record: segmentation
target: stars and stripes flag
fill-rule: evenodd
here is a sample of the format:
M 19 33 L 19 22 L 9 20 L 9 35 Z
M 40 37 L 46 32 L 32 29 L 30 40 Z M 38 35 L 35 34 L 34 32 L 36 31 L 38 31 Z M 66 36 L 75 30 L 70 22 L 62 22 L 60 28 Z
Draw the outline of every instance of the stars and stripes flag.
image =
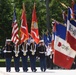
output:
M 35 4 L 34 2 L 34 6 L 32 14 L 32 18 L 31 31 L 31 36 L 38 45 L 39 42 L 39 36 L 38 25 L 36 13 Z
M 21 42 L 19 43 L 22 43 L 29 38 L 28 29 L 28 27 L 26 17 L 25 10 L 25 6 L 23 2 L 23 8 L 22 12 L 21 21 L 20 34 Z
M 14 44 L 17 45 L 19 43 L 19 39 L 18 30 L 19 32 L 18 24 L 16 18 L 16 11 L 14 7 L 13 21 L 12 24 L 12 35 L 11 39 Z
M 54 64 L 55 64 L 63 68 L 70 69 L 72 65 L 72 64 L 74 61 L 75 55 L 75 51 L 72 50 L 70 46 L 66 41 L 66 27 L 60 24 L 57 24 L 56 27 L 56 31 L 54 43 L 54 53 L 53 60 Z

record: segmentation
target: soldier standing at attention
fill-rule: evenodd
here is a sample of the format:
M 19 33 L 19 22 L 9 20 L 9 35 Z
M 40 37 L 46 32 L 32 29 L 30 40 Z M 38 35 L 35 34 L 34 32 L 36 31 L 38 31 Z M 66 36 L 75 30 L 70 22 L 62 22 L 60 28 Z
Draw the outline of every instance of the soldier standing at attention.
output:
M 6 62 L 6 72 L 10 72 L 11 70 L 11 64 L 12 54 L 13 48 L 11 44 L 11 40 L 10 39 L 6 39 L 6 45 L 4 51 Z
M 36 45 L 33 39 L 31 39 L 30 47 L 29 51 L 30 63 L 32 72 L 36 72 L 37 71 L 36 66 Z
M 46 62 L 47 68 L 51 69 L 49 68 L 53 69 L 53 62 L 52 57 L 53 59 L 52 54 L 53 52 L 51 48 L 51 43 L 48 43 L 48 45 L 46 49 Z
M 20 68 L 20 54 L 19 45 L 14 45 L 14 52 L 13 50 L 14 54 L 13 52 L 14 57 L 14 61 L 15 71 L 18 72 L 20 71 L 19 66 Z
M 46 48 L 44 42 L 44 40 L 40 40 L 39 47 L 38 48 L 40 60 L 40 67 L 42 72 L 45 72 L 46 70 L 46 55 L 45 57 Z
M 28 71 L 28 61 L 27 63 L 28 59 L 28 54 L 29 44 L 27 43 L 27 39 L 26 41 L 22 43 L 20 47 L 21 51 L 21 57 L 22 61 L 23 71 L 26 72 Z

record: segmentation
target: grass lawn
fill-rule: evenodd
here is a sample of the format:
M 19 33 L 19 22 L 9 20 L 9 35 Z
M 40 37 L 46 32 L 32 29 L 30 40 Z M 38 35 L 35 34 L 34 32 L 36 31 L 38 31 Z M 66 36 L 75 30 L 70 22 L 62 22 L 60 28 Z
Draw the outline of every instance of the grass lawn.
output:
M 7 60 L 4 59 L 0 59 L 0 62 L 5 62 Z M 12 58 L 12 63 L 14 61 Z
M 5 59 L 0 59 L 0 62 L 5 62 Z
M 0 62 L 5 62 L 7 60 L 3 59 L 0 59 Z M 14 59 L 12 57 L 12 62 L 14 62 Z M 28 62 L 30 62 L 30 59 L 28 59 Z M 22 61 L 20 58 L 20 63 Z M 37 62 L 39 62 L 38 59 Z

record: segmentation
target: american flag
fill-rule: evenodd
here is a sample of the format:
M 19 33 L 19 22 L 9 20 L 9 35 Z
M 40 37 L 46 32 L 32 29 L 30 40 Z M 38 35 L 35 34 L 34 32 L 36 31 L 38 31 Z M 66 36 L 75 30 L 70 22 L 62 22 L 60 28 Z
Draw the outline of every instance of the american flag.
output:
M 16 18 L 16 12 L 14 7 L 13 21 L 12 24 L 12 38 L 11 39 L 14 44 L 17 45 L 19 41 L 19 37 L 18 32 L 19 30 Z

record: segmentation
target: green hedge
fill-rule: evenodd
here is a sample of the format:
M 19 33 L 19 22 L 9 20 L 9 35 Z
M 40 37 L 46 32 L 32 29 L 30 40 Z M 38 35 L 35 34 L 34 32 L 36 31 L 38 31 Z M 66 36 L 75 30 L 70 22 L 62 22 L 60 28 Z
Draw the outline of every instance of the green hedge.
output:
M 0 59 L 0 67 L 5 67 L 6 66 L 5 63 L 5 59 Z M 11 66 L 14 67 L 14 60 L 12 58 Z M 37 67 L 39 67 L 39 61 L 37 61 L 36 64 Z M 28 59 L 28 65 L 30 68 L 30 61 Z M 22 67 L 22 63 L 20 59 L 20 67 Z

